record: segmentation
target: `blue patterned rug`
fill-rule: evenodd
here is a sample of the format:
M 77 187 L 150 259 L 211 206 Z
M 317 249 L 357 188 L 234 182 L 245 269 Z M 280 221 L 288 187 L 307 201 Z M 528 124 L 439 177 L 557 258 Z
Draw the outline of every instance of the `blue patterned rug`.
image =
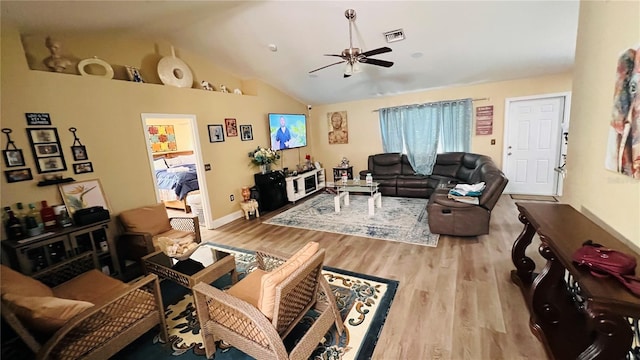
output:
M 368 216 L 368 195 L 350 195 L 350 206 L 341 206 L 341 211 L 336 214 L 334 204 L 334 194 L 319 194 L 298 205 L 273 217 L 263 223 L 273 225 L 284 226 L 350 235 L 436 247 L 440 235 L 431 233 L 427 221 L 427 199 L 394 197 L 382 196 L 382 208 L 376 208 L 373 216 Z
M 334 268 L 324 267 L 322 272 L 331 286 L 344 321 L 345 331 L 339 336 L 334 325 L 326 335 L 323 343 L 319 344 L 311 358 L 315 360 L 370 359 L 385 321 L 398 286 L 397 281 L 360 274 Z M 160 283 L 169 332 L 169 342 L 161 343 L 156 329 L 144 335 L 113 357 L 115 359 L 189 360 L 206 358 L 192 296 L 188 290 L 166 279 Z M 237 271 L 240 279 L 255 268 L 255 256 L 253 252 L 221 245 L 202 245 L 199 251 L 206 247 L 213 247 L 232 254 L 235 258 Z M 302 321 L 300 327 L 294 329 L 285 340 L 285 347 L 291 349 L 317 315 L 311 311 Z M 232 347 L 223 348 L 219 347 L 215 354 L 215 360 L 248 360 L 252 358 Z M 226 275 L 212 284 L 219 288 L 228 288 L 230 284 L 230 275 Z M 200 263 L 191 260 L 196 272 Z

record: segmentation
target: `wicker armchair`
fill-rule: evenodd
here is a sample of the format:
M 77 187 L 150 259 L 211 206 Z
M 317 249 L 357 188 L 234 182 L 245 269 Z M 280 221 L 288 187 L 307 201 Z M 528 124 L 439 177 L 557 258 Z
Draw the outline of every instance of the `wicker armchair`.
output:
M 261 251 L 257 252 L 258 269 L 253 272 L 226 291 L 221 291 L 205 283 L 198 283 L 193 289 L 196 307 L 207 357 L 211 358 L 216 350 L 215 341 L 222 340 L 257 359 L 308 359 L 334 323 L 341 335 L 344 326 L 331 289 L 321 273 L 325 252 L 317 248 L 317 243 L 310 243 L 288 259 L 281 255 L 271 254 Z M 292 350 L 288 354 L 282 341 L 307 312 L 311 307 L 321 314 Z M 318 289 L 322 292 L 322 296 L 318 297 Z M 264 298 L 270 294 L 273 298 Z
M 117 246 L 119 255 L 125 259 L 132 260 L 139 262 L 142 257 L 153 252 L 162 250 L 158 245 L 158 238 L 163 237 L 168 237 L 174 239 L 184 239 L 200 243 L 201 239 L 198 218 L 191 216 L 169 218 L 164 203 L 160 203 L 152 205 L 128 210 L 122 212 L 117 216 L 125 231 L 119 237 Z
M 92 253 L 85 253 L 50 268 L 31 277 L 20 274 L 2 265 L 2 300 L 1 315 L 34 353 L 36 359 L 107 359 L 146 332 L 159 324 L 161 336 L 165 341 L 168 337 L 158 279 L 155 275 L 149 275 L 135 282 L 125 283 L 104 274 L 94 268 Z

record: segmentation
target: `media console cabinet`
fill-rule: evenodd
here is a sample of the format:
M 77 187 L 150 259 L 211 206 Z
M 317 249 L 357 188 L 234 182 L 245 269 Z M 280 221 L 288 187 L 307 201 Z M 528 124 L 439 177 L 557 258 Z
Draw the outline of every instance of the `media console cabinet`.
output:
M 563 204 L 529 203 L 515 203 L 520 212 L 519 219 L 525 226 L 512 248 L 512 260 L 516 269 L 511 272 L 511 280 L 520 287 L 530 313 L 530 329 L 544 345 L 550 358 L 555 359 L 629 359 L 635 359 L 640 349 L 640 331 L 639 327 L 640 311 L 640 298 L 635 296 L 614 279 L 596 277 L 572 262 L 572 254 L 587 240 L 633 255 L 640 265 L 640 256 L 619 240 L 569 205 Z M 544 267 L 536 273 L 536 263 L 524 253 L 537 232 L 540 240 L 539 252 L 546 261 Z
M 286 178 L 286 185 L 287 197 L 290 202 L 294 202 L 309 195 L 322 189 L 326 186 L 325 177 L 325 170 L 321 168 L 305 172 L 294 176 L 290 176 Z

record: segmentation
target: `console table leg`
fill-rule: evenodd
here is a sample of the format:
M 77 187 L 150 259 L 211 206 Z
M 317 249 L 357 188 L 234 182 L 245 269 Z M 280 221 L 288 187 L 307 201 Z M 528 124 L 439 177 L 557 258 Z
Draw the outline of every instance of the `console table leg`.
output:
M 595 339 L 593 343 L 578 356 L 578 360 L 605 359 L 624 359 L 631 348 L 632 340 L 634 335 L 626 319 L 621 316 L 616 316 L 609 313 L 600 313 L 591 309 L 587 309 L 593 325 L 595 333 Z
M 524 225 L 523 230 L 514 243 L 512 247 L 512 261 L 516 269 L 511 272 L 511 278 L 513 282 L 521 286 L 531 284 L 533 280 L 533 272 L 535 268 L 535 264 L 533 260 L 525 255 L 527 247 L 531 244 L 533 237 L 536 232 L 534 228 L 524 215 L 520 214 L 518 218 Z

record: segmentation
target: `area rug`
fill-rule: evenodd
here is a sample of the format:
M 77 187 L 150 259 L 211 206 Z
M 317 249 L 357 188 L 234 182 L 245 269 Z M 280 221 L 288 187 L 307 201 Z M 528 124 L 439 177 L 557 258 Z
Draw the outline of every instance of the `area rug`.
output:
M 557 198 L 553 196 L 537 195 L 520 195 L 512 194 L 511 197 L 514 200 L 527 201 L 525 200 L 536 201 L 558 202 Z
M 345 326 L 343 334 L 339 335 L 334 325 L 312 355 L 311 359 L 325 360 L 352 359 L 370 359 L 385 321 L 398 286 L 397 281 L 360 274 L 334 268 L 324 267 L 322 273 L 330 284 L 337 301 Z M 169 359 L 178 360 L 205 359 L 205 351 L 200 334 L 200 329 L 191 293 L 186 289 L 168 280 L 161 282 L 161 288 L 169 331 L 169 340 L 165 344 L 160 341 L 157 330 L 147 333 L 112 358 L 117 359 L 151 359 L 156 360 Z M 241 279 L 255 268 L 255 253 L 244 250 L 215 244 L 213 247 L 232 254 L 235 258 L 237 270 Z M 233 347 L 219 347 L 215 354 L 215 360 L 247 360 L 252 358 Z M 309 325 L 317 314 L 310 312 L 299 328 L 295 328 L 285 341 L 285 346 L 292 348 L 298 338 L 302 336 L 305 327 Z M 230 277 L 227 275 L 212 284 L 221 289 L 230 287 Z
M 334 194 L 319 194 L 290 209 L 279 214 L 264 222 L 266 224 L 299 228 L 350 235 L 436 247 L 440 235 L 431 233 L 427 220 L 427 199 L 394 197 L 382 197 L 382 208 L 376 208 L 373 216 L 368 216 L 368 195 L 350 195 L 350 206 L 341 205 L 341 212 L 336 213 L 334 205 Z

